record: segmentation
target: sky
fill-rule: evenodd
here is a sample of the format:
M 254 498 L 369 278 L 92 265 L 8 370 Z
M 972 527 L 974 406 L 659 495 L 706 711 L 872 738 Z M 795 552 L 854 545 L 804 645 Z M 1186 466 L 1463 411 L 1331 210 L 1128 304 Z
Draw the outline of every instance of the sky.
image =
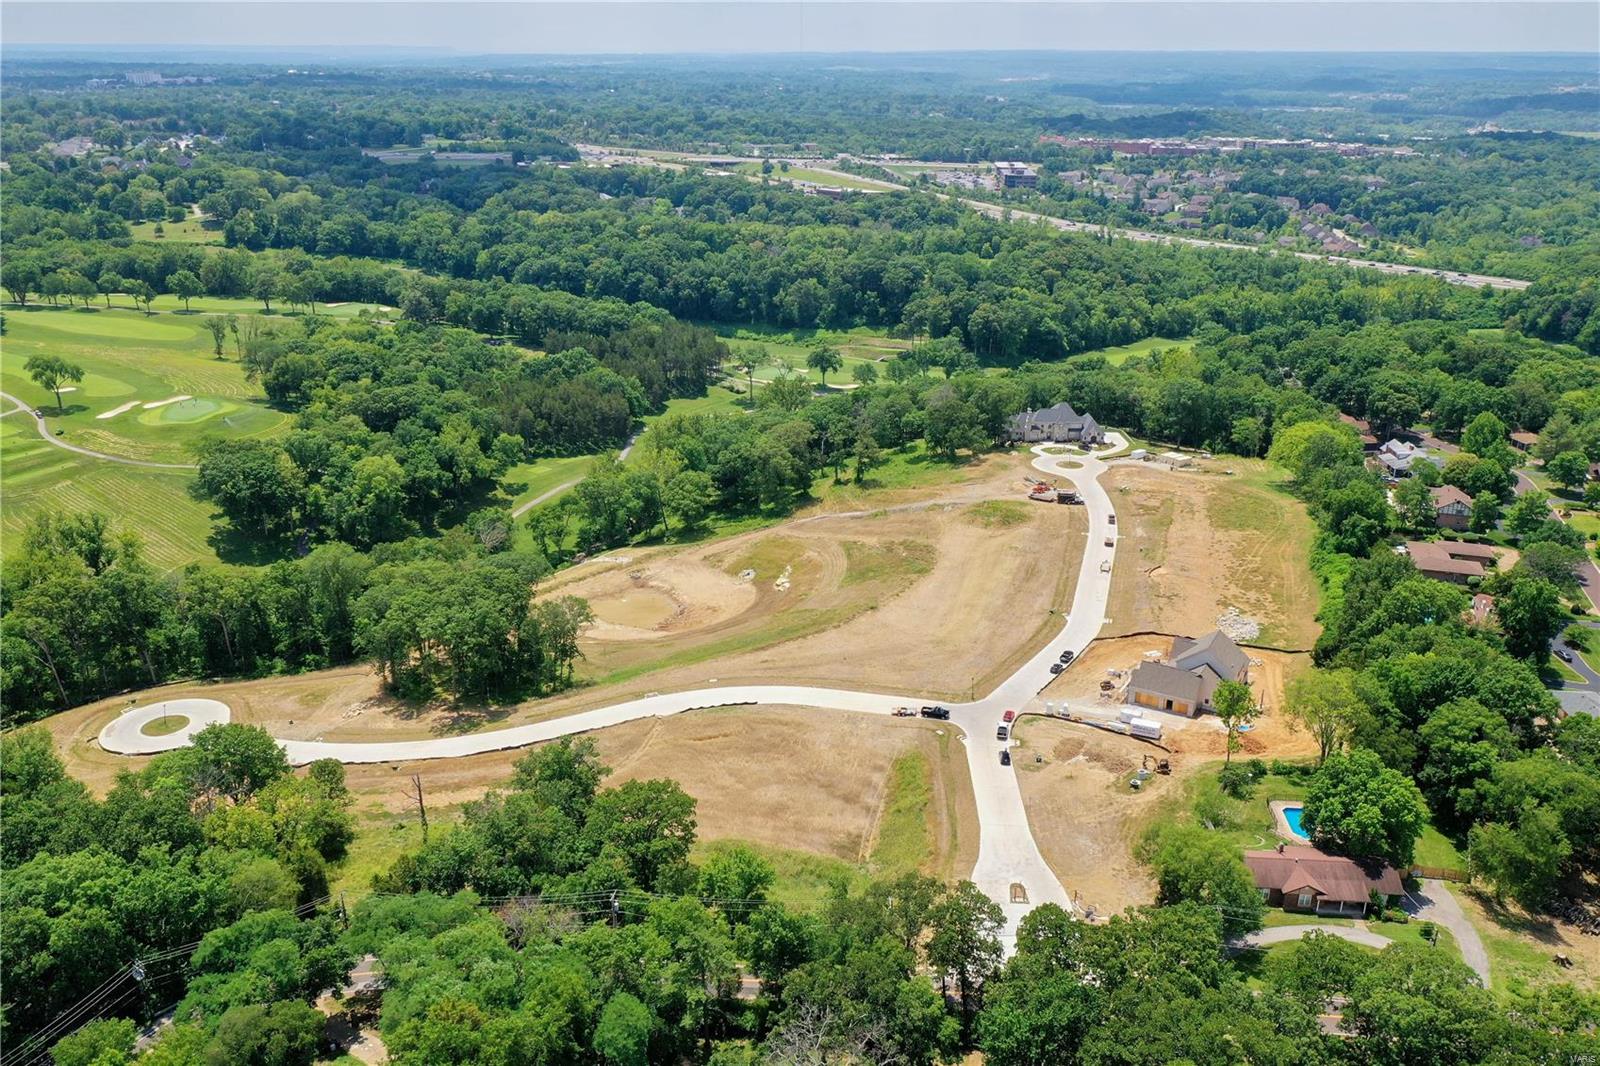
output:
M 749 0 L 715 3 L 666 0 L 591 0 L 587 2 L 306 2 L 271 0 L 171 3 L 136 0 L 6 0 L 0 7 L 0 39 L 7 45 L 125 46 L 149 49 L 165 46 L 436 49 L 466 54 L 571 54 L 968 51 L 996 50 L 1474 52 L 1600 52 L 1600 3 L 1595 0 L 1464 2 L 1457 0 L 1335 0 L 1331 2 L 1198 0 L 1182 3 L 1123 0 L 1032 2 L 985 0 L 964 3 Z

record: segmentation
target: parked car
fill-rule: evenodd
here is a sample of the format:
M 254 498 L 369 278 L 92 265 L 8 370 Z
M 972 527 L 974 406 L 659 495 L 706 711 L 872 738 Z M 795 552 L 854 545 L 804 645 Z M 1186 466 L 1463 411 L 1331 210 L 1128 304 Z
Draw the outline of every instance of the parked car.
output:
M 1100 563 L 1100 571 L 1104 573 L 1109 573 L 1112 569 L 1111 561 L 1107 560 Z
M 1114 547 L 1114 538 L 1110 537 L 1106 537 L 1104 541 L 1104 546 L 1108 548 Z
M 1108 515 L 1108 524 L 1112 525 L 1116 525 L 1116 517 L 1114 513 Z
M 1002 719 L 1004 722 L 1009 723 L 1013 722 L 1016 714 L 1015 709 L 1007 709 L 1003 714 Z
M 1065 668 L 1065 664 L 1059 663 L 1060 662 L 1050 665 L 1050 673 L 1053 675 L 1058 675 L 1063 672 Z
M 949 710 L 941 706 L 923 706 L 919 712 L 922 717 L 940 720 L 948 720 L 950 716 Z
M 1000 724 L 997 728 L 996 736 L 997 740 L 1006 741 L 1009 736 L 1009 730 L 1006 724 Z
M 1066 650 L 1059 654 L 1058 661 L 1063 665 L 1071 663 L 1075 657 L 1075 653 L 1070 650 Z
M 1555 655 L 1565 663 L 1572 663 L 1573 657 L 1567 650 L 1560 648 L 1556 648 L 1554 651 Z
M 1011 765 L 1011 758 L 1009 750 L 1003 748 L 1000 752 L 1000 764 L 1003 766 L 1007 766 Z

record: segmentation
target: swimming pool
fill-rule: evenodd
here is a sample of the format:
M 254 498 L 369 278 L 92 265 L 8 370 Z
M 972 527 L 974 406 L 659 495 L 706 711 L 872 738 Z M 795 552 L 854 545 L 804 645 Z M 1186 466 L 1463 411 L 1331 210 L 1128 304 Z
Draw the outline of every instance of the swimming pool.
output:
M 1290 831 L 1296 838 L 1309 842 L 1309 838 L 1302 826 L 1302 806 L 1288 806 L 1281 809 Z

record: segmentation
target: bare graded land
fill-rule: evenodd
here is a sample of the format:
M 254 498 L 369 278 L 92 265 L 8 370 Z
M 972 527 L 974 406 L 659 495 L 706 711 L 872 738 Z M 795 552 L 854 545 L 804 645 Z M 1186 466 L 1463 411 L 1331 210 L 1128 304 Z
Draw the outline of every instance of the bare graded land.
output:
M 1280 475 L 1266 462 L 1232 458 L 1198 461 L 1193 469 L 1173 471 L 1157 463 L 1115 463 L 1102 480 L 1118 513 L 1119 549 L 1108 612 L 1108 636 L 1147 631 L 1199 635 L 1217 627 L 1217 618 L 1230 607 L 1261 624 L 1259 643 L 1286 648 L 1309 649 L 1320 630 L 1314 619 L 1319 593 L 1308 563 L 1313 526 L 1301 503 L 1276 486 Z
M 1248 647 L 1244 649 L 1251 659 L 1250 680 L 1252 689 L 1264 699 L 1266 711 L 1241 738 L 1247 758 L 1262 755 L 1294 757 L 1316 753 L 1308 735 L 1295 732 L 1281 714 L 1287 682 L 1312 666 L 1309 654 L 1280 652 Z M 1164 635 L 1099 638 L 1040 694 L 1043 699 L 1097 699 L 1109 712 L 1121 707 L 1115 696 L 1123 680 L 1110 674 L 1108 670 L 1129 671 L 1153 651 L 1165 656 L 1171 652 L 1172 638 Z M 1217 730 L 1214 715 L 1200 715 L 1194 727 L 1175 732 L 1171 742 L 1186 745 L 1196 754 L 1210 753 L 1221 758 L 1223 737 Z M 1103 693 L 1099 685 L 1108 680 L 1118 687 L 1111 693 Z

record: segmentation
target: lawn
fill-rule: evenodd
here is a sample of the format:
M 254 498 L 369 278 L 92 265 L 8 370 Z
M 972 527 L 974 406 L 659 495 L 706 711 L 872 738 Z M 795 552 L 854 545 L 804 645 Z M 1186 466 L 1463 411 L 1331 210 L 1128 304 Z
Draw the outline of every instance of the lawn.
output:
M 1304 800 L 1306 793 L 1307 779 L 1269 773 L 1258 780 L 1248 798 L 1238 799 L 1224 794 L 1216 782 L 1221 764 L 1202 771 L 1186 782 L 1176 810 L 1169 808 L 1159 812 L 1160 820 L 1208 823 L 1242 849 L 1257 849 L 1270 846 L 1278 840 L 1274 819 L 1268 804 L 1276 800 Z M 1414 861 L 1418 865 L 1456 869 L 1465 869 L 1465 858 L 1439 830 L 1428 823 L 1416 845 Z
M 187 491 L 193 477 L 183 472 L 149 470 L 78 456 L 52 446 L 38 437 L 31 418 L 19 412 L 0 419 L 0 487 L 5 500 L 0 512 L 0 547 L 13 552 L 28 521 L 42 510 L 95 511 L 112 517 L 118 529 L 138 531 L 149 563 L 168 570 L 193 562 L 217 562 L 217 556 L 207 539 L 211 529 L 211 506 L 194 500 Z
M 248 381 L 236 360 L 214 358 L 211 339 L 198 317 L 179 314 L 146 315 L 130 309 L 36 308 L 7 310 L 5 346 L 0 355 L 0 385 L 9 394 L 45 413 L 49 430 L 61 440 L 107 454 L 160 463 L 193 463 L 192 445 L 203 436 L 266 437 L 288 430 L 291 416 L 267 407 L 258 386 Z M 97 510 L 114 518 L 121 528 L 139 530 L 152 563 L 165 568 L 217 558 L 208 542 L 210 508 L 188 497 L 191 475 L 183 471 L 140 468 L 81 456 L 53 447 L 40 438 L 29 414 L 7 415 L 0 441 L 0 487 L 4 493 L 3 523 L 8 548 L 28 520 L 42 509 Z M 62 396 L 63 413 L 57 413 L 55 395 L 35 384 L 22 367 L 35 354 L 60 356 L 84 369 L 84 379 Z
M 843 471 L 844 480 L 836 483 L 830 470 L 813 482 L 812 494 L 823 500 L 847 502 L 853 506 L 870 506 L 872 494 L 879 490 L 947 486 L 962 483 L 977 475 L 978 463 L 951 462 L 927 450 L 925 443 L 919 440 L 903 448 L 885 451 L 883 464 L 868 470 L 863 484 L 855 483 L 853 465 L 847 463 Z
M 220 245 L 224 242 L 221 227 L 208 229 L 198 220 L 192 218 L 179 223 L 161 222 L 162 234 L 155 233 L 157 223 L 151 222 L 135 224 L 130 227 L 134 240 L 141 241 Z
M 1072 358 L 1083 358 L 1091 356 L 1103 357 L 1111 366 L 1119 366 L 1132 357 L 1146 355 L 1156 350 L 1171 349 L 1179 349 L 1186 352 L 1192 351 L 1195 343 L 1192 339 L 1174 339 L 1158 337 L 1153 337 L 1126 345 L 1109 347 L 1083 352 Z
M 775 163 L 768 178 L 779 181 L 798 181 L 859 191 L 884 191 L 891 183 L 853 176 L 848 174 L 827 172 L 800 167 L 791 166 L 786 169 Z M 740 163 L 735 172 L 749 176 L 762 177 L 762 166 L 760 162 Z

